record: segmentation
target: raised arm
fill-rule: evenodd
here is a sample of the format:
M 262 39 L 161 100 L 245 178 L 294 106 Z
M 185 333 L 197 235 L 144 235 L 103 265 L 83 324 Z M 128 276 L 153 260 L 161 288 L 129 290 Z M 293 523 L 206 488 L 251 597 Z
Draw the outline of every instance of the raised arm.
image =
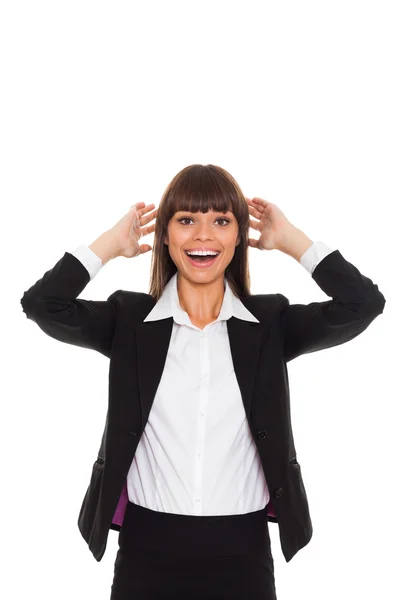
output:
M 155 230 L 153 225 L 142 227 L 155 217 L 157 211 L 149 212 L 155 204 L 145 205 L 142 201 L 131 207 L 130 211 L 111 229 L 105 232 L 88 247 L 81 245 L 73 252 L 66 252 L 61 259 L 24 293 L 20 301 L 22 308 L 28 319 L 34 321 L 46 334 L 62 342 L 98 351 L 109 358 L 110 356 L 117 315 L 117 298 L 122 290 L 117 290 L 104 301 L 78 300 L 77 297 L 105 263 L 118 256 L 135 257 L 152 249 L 148 244 L 139 245 L 139 238 Z
M 363 274 L 352 264 L 345 259 L 339 251 L 335 250 L 328 254 L 318 262 L 312 272 L 312 277 L 320 287 L 331 299 L 323 302 L 313 302 L 309 304 L 290 304 L 288 299 L 280 293 L 282 299 L 281 330 L 285 361 L 289 362 L 300 355 L 313 352 L 342 344 L 354 338 L 364 331 L 378 315 L 383 312 L 386 300 L 376 284 Z M 309 251 L 314 251 L 315 245 Z
M 32 320 L 48 335 L 60 341 L 74 345 L 95 350 L 108 357 L 110 356 L 112 342 L 116 319 L 116 305 L 115 300 L 121 290 L 116 291 L 108 297 L 106 301 L 78 300 L 77 297 L 105 263 L 118 253 L 113 248 L 112 241 L 104 233 L 92 246 L 99 249 L 104 261 L 94 253 L 91 247 L 80 246 L 72 252 L 66 252 L 61 259 L 24 293 L 20 301 L 22 308 L 28 319 Z
M 261 232 L 259 239 L 249 239 L 249 245 L 264 250 L 277 249 L 293 257 L 305 267 L 319 286 L 331 299 L 324 302 L 315 302 L 308 304 L 291 304 L 285 296 L 278 294 L 282 302 L 280 316 L 281 333 L 284 357 L 287 362 L 303 354 L 313 352 L 342 344 L 354 338 L 364 331 L 379 314 L 383 312 L 386 300 L 376 284 L 369 278 L 364 275 L 352 264 L 346 260 L 338 250 L 332 250 L 321 242 L 314 242 L 303 232 L 289 221 L 277 206 L 260 198 L 247 199 L 250 214 L 256 219 L 250 219 L 250 226 Z

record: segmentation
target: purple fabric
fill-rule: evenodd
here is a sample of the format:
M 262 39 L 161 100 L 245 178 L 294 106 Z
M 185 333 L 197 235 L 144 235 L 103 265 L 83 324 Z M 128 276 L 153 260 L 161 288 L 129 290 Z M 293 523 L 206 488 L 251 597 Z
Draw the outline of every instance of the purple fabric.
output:
M 112 523 L 116 524 L 120 526 L 122 525 L 128 501 L 127 485 L 127 481 L 125 479 L 125 484 L 122 491 L 117 507 L 112 520 Z
M 117 507 L 112 520 L 112 523 L 122 526 L 127 505 L 128 501 L 127 482 L 125 479 L 125 484 L 122 491 Z M 270 501 L 268 505 L 267 515 L 277 517 L 275 512 Z

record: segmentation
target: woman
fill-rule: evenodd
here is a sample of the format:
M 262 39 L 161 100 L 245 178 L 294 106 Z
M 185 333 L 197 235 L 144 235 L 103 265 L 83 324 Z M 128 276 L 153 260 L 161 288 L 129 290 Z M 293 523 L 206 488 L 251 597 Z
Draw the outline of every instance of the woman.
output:
M 20 299 L 25 313 L 53 338 L 98 351 L 110 358 L 110 396 L 106 427 L 78 521 L 79 528 L 97 560 L 102 560 L 109 528 L 120 531 L 110 600 L 190 599 L 201 598 L 274 600 L 276 593 L 268 521 L 279 523 L 282 548 L 287 561 L 311 539 L 312 529 L 306 496 L 291 429 L 286 363 L 297 356 L 343 343 L 362 333 L 383 309 L 385 300 L 378 287 L 335 251 L 321 242 L 314 242 L 288 221 L 277 206 L 259 198 L 247 199 L 226 169 L 212 165 L 190 165 L 177 174 L 166 189 L 158 209 L 139 201 L 121 220 L 87 247 L 82 245 L 64 257 Z M 296 259 L 334 301 L 292 306 L 282 294 L 251 295 L 248 262 L 248 246 L 262 250 L 278 249 Z M 117 290 L 104 303 L 75 299 L 104 263 L 118 256 L 135 257 L 153 249 L 150 294 Z M 154 246 L 139 244 L 140 238 L 155 231 Z M 259 239 L 249 238 L 249 226 L 260 233 Z

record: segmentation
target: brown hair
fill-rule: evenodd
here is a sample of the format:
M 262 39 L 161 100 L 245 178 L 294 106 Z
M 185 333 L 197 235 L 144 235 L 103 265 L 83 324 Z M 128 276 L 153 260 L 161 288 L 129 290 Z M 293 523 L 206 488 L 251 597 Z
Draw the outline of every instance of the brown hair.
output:
M 211 209 L 221 213 L 230 210 L 236 217 L 238 224 L 238 236 L 241 242 L 236 246 L 234 256 L 225 270 L 225 275 L 229 284 L 236 296 L 244 298 L 250 295 L 250 279 L 248 263 L 249 210 L 244 196 L 236 180 L 223 168 L 215 165 L 194 164 L 184 168 L 174 176 L 164 192 L 159 205 L 155 225 L 154 238 L 152 253 L 149 294 L 157 301 L 160 297 L 167 283 L 176 272 L 177 268 L 170 256 L 168 246 L 163 242 L 168 233 L 168 223 L 175 213 L 179 211 L 200 212 L 204 213 Z

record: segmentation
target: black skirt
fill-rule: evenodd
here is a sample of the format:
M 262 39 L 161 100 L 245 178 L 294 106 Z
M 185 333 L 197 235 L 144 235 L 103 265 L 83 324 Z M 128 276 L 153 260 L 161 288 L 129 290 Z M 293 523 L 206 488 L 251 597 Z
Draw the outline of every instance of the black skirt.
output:
M 246 514 L 215 516 L 200 516 L 184 515 L 154 511 L 129 502 L 118 538 L 119 548 L 116 558 L 110 600 L 198 600 L 202 599 L 235 600 L 276 600 L 274 569 L 267 518 L 267 508 Z

